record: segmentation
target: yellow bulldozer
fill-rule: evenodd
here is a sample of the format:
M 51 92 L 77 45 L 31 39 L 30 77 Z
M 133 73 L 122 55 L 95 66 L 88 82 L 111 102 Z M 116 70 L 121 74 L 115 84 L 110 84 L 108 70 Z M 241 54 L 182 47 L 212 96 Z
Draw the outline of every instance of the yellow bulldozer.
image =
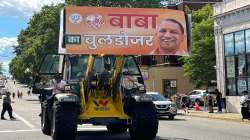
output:
M 108 132 L 113 133 L 125 133 L 128 129 L 132 139 L 137 140 L 151 140 L 155 138 L 158 130 L 158 121 L 155 107 L 152 102 L 152 99 L 145 95 L 146 91 L 142 74 L 134 57 L 136 55 L 147 55 L 157 47 L 155 38 L 153 34 L 157 29 L 157 23 L 165 16 L 177 17 L 185 25 L 184 13 L 181 11 L 160 9 L 123 8 L 87 7 L 64 7 L 61 16 L 61 21 L 59 45 L 59 54 L 47 55 L 44 59 L 40 67 L 39 79 L 33 88 L 34 92 L 40 94 L 41 108 L 41 122 L 42 132 L 47 135 L 51 135 L 54 140 L 75 140 L 78 124 L 106 125 Z M 56 85 L 63 81 L 63 88 L 57 90 Z M 55 79 L 60 82 L 54 84 Z

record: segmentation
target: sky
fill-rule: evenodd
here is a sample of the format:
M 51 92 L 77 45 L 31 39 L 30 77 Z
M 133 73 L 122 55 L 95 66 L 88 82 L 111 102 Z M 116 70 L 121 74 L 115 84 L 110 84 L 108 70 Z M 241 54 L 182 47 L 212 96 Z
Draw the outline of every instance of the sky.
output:
M 64 2 L 64 0 L 0 0 L 0 63 L 2 63 L 3 69 L 3 73 L 8 75 L 9 73 L 9 63 L 15 56 L 14 52 L 13 47 L 14 46 L 18 45 L 17 41 L 17 37 L 21 30 L 26 28 L 28 26 L 27 24 L 34 13 L 39 11 L 43 5 L 48 5 L 60 3 Z

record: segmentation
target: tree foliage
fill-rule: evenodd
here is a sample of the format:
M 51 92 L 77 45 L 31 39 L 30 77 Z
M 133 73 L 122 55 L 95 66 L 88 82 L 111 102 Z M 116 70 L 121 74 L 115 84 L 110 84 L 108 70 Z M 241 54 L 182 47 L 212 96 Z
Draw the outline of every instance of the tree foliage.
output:
M 59 24 L 60 18 L 59 20 L 60 11 L 63 6 L 64 5 L 59 5 L 55 6 L 51 5 L 52 6 L 46 6 L 42 7 L 41 11 L 37 13 L 34 14 L 30 20 L 26 29 L 22 30 L 18 36 L 18 44 L 19 44 L 15 49 L 16 57 L 11 61 L 10 66 L 10 72 L 14 77 L 23 82 L 27 77 L 31 76 L 32 73 L 27 73 L 27 68 L 31 71 L 35 73 L 38 71 L 39 64 L 43 58 L 44 54 L 51 53 L 56 53 L 57 51 L 59 36 Z
M 214 67 L 216 63 L 215 51 L 214 36 L 213 14 L 213 10 L 211 5 L 206 5 L 201 9 L 197 11 L 191 11 L 192 17 L 192 43 L 191 56 L 189 57 L 182 58 L 183 61 L 184 59 L 184 66 L 183 64 L 185 76 L 188 77 L 191 82 L 197 86 L 195 87 L 203 86 L 207 86 L 208 82 L 215 79 L 216 75 Z
M 128 7 L 133 8 L 131 7 L 138 8 L 158 8 L 162 6 L 160 2 L 162 1 L 160 0 L 65 0 L 68 5 L 88 6 L 94 6 L 115 7 Z

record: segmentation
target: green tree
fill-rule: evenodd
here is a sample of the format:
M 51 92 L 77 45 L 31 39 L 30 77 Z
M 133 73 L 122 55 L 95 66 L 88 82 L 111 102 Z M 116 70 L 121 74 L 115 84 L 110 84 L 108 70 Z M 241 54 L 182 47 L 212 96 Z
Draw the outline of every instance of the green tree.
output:
M 216 75 L 214 67 L 216 63 L 215 51 L 214 36 L 213 12 L 212 6 L 208 5 L 207 5 L 202 8 L 202 9 L 195 11 L 191 11 L 192 17 L 192 41 L 191 56 L 189 57 L 182 57 L 185 76 L 189 78 L 190 82 L 192 82 L 197 87 L 203 86 L 207 86 L 209 81 L 216 79 Z
M 158 8 L 162 6 L 161 1 L 162 0 L 65 0 L 68 5 L 88 6 L 97 6 L 114 7 L 126 7 L 143 8 Z
M 60 12 L 62 8 L 64 5 L 60 4 L 55 6 L 51 5 L 52 6 L 46 6 L 42 7 L 41 11 L 37 13 L 34 14 L 30 20 L 26 29 L 22 30 L 18 36 L 18 43 L 19 45 L 15 47 L 15 49 L 16 57 L 11 61 L 10 66 L 10 72 L 14 77 L 22 82 L 27 81 L 27 80 L 31 75 L 31 73 L 25 73 L 25 71 L 28 67 L 32 72 L 36 73 L 38 71 L 39 65 L 44 55 L 45 54 L 52 53 L 56 53 L 57 51 L 59 36 Z

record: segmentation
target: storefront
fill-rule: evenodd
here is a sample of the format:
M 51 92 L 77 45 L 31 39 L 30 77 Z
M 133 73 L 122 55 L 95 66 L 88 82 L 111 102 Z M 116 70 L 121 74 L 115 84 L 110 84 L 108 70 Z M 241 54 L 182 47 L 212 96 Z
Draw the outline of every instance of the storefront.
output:
M 218 86 L 219 90 L 223 93 L 223 97 L 226 97 L 227 109 L 228 112 L 240 112 L 240 98 L 242 91 L 246 90 L 250 90 L 250 15 L 250 0 L 224 0 L 224 2 L 218 3 L 214 5 L 215 42 L 216 52 L 216 66 Z

